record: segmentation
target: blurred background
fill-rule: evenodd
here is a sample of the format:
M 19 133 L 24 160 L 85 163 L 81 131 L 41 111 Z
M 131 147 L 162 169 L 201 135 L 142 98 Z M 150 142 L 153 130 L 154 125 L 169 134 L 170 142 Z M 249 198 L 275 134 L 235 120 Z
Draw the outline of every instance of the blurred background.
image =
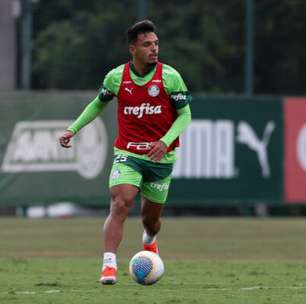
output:
M 182 137 L 182 144 L 173 174 L 173 181 L 165 213 L 169 215 L 297 216 L 306 214 L 306 4 L 304 0 L 234 0 L 230 1 L 210 0 L 171 1 L 145 0 L 100 1 L 86 0 L 1 0 L 0 8 L 0 212 L 5 215 L 48 216 L 94 215 L 107 210 L 109 202 L 107 183 L 112 160 L 112 143 L 116 133 L 116 101 L 112 102 L 103 115 L 81 131 L 71 151 L 64 151 L 58 146 L 57 137 L 78 115 L 89 101 L 94 98 L 107 72 L 129 59 L 125 34 L 128 27 L 138 20 L 148 18 L 157 25 L 160 42 L 160 60 L 175 67 L 181 74 L 194 98 L 192 103 L 193 121 Z M 138 213 L 138 204 L 135 204 L 134 214 Z

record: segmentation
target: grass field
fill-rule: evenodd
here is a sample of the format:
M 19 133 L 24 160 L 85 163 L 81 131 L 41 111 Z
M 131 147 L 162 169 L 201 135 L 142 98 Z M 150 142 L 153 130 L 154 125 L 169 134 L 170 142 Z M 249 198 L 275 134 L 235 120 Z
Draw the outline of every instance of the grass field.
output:
M 100 266 L 101 254 L 100 244 L 103 219 L 94 218 L 86 219 L 56 219 L 36 220 L 0 218 L 0 303 L 44 304 L 71 303 L 75 304 L 92 303 L 122 303 L 126 304 L 150 303 L 154 304 L 173 303 L 220 303 L 241 304 L 256 303 L 299 304 L 306 303 L 306 219 L 219 219 L 197 218 L 168 218 L 163 220 L 163 228 L 159 237 L 161 255 L 165 263 L 166 271 L 161 281 L 152 286 L 142 286 L 133 282 L 128 275 L 128 258 L 141 249 L 140 242 L 142 231 L 140 220 L 132 217 L 126 224 L 125 237 L 119 252 L 119 283 L 114 286 L 101 286 L 97 281 Z

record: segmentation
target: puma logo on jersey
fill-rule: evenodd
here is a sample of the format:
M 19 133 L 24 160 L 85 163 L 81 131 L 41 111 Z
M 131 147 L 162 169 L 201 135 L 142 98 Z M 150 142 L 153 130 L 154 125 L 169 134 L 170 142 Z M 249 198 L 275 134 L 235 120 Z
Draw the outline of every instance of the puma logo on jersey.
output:
M 125 87 L 125 91 L 127 91 L 131 96 L 132 94 L 132 92 L 133 88 L 129 88 Z
M 162 113 L 161 106 L 161 105 L 156 106 L 152 105 L 149 103 L 142 103 L 139 107 L 137 106 L 125 106 L 123 111 L 124 115 L 134 115 L 138 117 L 138 118 L 142 118 L 145 115 L 155 115 L 160 114 Z

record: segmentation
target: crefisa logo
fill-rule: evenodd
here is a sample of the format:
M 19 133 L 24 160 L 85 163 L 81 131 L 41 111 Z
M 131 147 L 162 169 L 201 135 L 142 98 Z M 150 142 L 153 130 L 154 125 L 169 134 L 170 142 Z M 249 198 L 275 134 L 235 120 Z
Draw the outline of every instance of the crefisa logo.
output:
M 105 127 L 101 119 L 98 118 L 83 129 L 75 136 L 73 144 L 70 149 L 65 149 L 60 146 L 58 142 L 58 138 L 72 121 L 64 120 L 23 121 L 16 124 L 5 154 L 1 169 L 5 173 L 30 172 L 46 172 L 51 171 L 55 172 L 72 171 L 76 171 L 83 177 L 87 179 L 94 179 L 103 169 L 107 154 L 107 135 Z

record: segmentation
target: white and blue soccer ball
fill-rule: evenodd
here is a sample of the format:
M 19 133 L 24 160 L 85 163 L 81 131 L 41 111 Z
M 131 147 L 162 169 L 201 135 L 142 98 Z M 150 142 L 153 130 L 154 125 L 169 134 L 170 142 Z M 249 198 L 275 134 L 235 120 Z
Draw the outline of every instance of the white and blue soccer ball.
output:
M 160 256 L 150 251 L 140 251 L 132 257 L 129 263 L 129 271 L 132 278 L 138 283 L 144 285 L 151 285 L 156 283 L 161 278 L 164 273 L 164 264 Z

